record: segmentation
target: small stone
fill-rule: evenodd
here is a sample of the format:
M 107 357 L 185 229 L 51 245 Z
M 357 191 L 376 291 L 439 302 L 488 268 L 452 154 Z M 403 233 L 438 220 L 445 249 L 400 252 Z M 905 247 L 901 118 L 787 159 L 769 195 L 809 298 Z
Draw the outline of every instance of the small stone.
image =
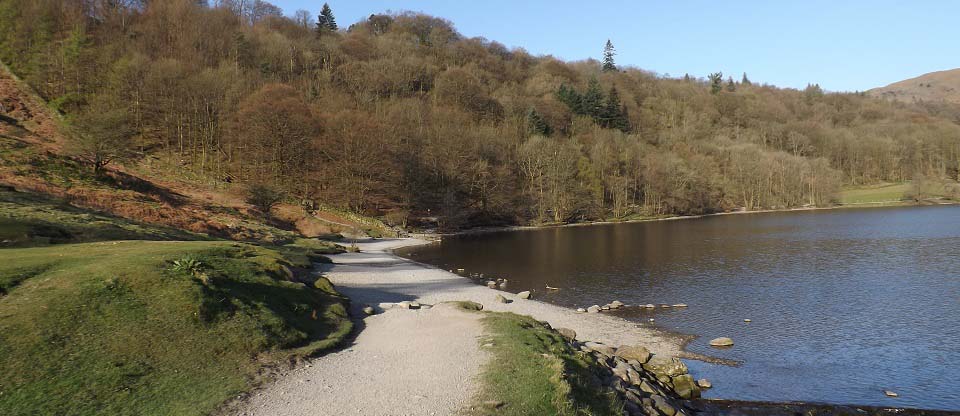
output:
M 654 309 L 656 306 L 652 304 L 647 304 L 643 306 L 645 307 L 643 308 L 650 309 Z
M 882 392 L 886 395 L 885 396 L 893 398 L 898 397 L 899 397 L 899 394 L 895 392 L 889 390 L 885 390 Z
M 569 340 L 575 340 L 576 338 L 576 333 L 573 329 L 567 328 L 557 328 L 556 330 L 560 335 Z
M 659 307 L 662 308 L 669 308 L 672 306 L 668 304 L 660 304 Z
M 497 409 L 503 406 L 504 402 L 500 401 L 492 400 L 491 401 L 487 401 L 483 402 L 483 406 L 488 409 Z
M 618 300 L 615 300 L 610 303 L 610 306 L 615 309 L 625 306 L 622 302 Z
M 576 309 L 576 312 L 581 313 L 585 313 L 588 311 L 584 308 L 581 307 Z
M 485 343 L 487 344 L 483 344 L 482 347 L 486 348 L 490 348 L 494 346 L 494 344 L 492 343 Z
M 521 291 L 523 292 L 520 292 L 516 295 L 521 299 L 531 299 L 532 295 L 530 291 Z
M 677 304 L 673 304 L 672 307 L 677 308 L 685 308 L 689 306 L 687 304 L 679 303 Z
M 404 309 L 411 309 L 411 302 L 409 301 L 404 301 L 396 304 L 399 308 Z
M 458 268 L 457 270 L 456 268 L 457 273 L 462 273 L 466 270 L 462 268 Z
M 607 304 L 601 307 L 602 310 L 609 310 L 611 309 L 611 305 Z
M 705 389 L 713 388 L 712 387 L 712 383 L 708 380 L 704 378 L 703 378 L 697 381 L 698 388 L 699 387 Z
M 510 301 L 506 298 L 500 294 L 496 294 L 495 296 L 495 300 L 500 303 L 510 303 Z
M 395 303 L 388 302 L 378 303 L 378 307 L 383 310 L 387 310 L 397 306 Z
M 587 312 L 590 313 L 598 313 L 601 311 L 601 307 L 597 305 L 594 305 L 587 308 Z
M 501 284 L 500 282 L 499 288 L 502 290 L 504 290 L 508 287 L 507 282 L 503 282 Z
M 409 309 L 419 309 L 421 308 L 421 304 L 417 302 L 410 302 L 409 305 Z
M 492 280 L 486 282 L 486 284 L 488 288 L 495 289 L 497 288 L 497 282 Z
M 719 337 L 721 338 L 716 338 L 710 341 L 709 345 L 716 347 L 729 347 L 734 345 L 733 339 L 725 337 Z
M 371 306 L 368 305 L 368 306 L 363 307 L 362 311 L 367 315 L 371 315 L 375 314 L 375 309 Z
M 744 319 L 743 322 L 748 323 L 752 322 L 752 320 L 750 319 Z

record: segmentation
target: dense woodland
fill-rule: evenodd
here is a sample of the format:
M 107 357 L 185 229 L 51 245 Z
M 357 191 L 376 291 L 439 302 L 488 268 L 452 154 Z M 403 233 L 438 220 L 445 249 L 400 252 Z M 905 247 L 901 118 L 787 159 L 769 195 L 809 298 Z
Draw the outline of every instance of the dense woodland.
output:
M 598 45 L 598 60 L 565 62 L 479 38 L 464 38 L 447 20 L 415 13 L 371 15 L 368 20 L 338 27 L 333 10 L 298 11 L 289 18 L 272 4 L 254 0 L 0 0 L 0 58 L 68 119 L 75 131 L 69 151 L 100 169 L 115 160 L 158 157 L 177 165 L 177 171 L 217 181 L 271 186 L 296 200 L 312 200 L 391 218 L 435 216 L 448 228 L 482 224 L 535 223 L 627 218 L 635 215 L 696 214 L 726 210 L 775 208 L 829 204 L 841 186 L 922 178 L 957 179 L 960 162 L 960 128 L 956 109 L 933 105 L 889 103 L 855 93 L 826 93 L 814 84 L 804 90 L 782 89 L 749 81 L 747 75 L 670 78 L 616 64 L 614 44 Z

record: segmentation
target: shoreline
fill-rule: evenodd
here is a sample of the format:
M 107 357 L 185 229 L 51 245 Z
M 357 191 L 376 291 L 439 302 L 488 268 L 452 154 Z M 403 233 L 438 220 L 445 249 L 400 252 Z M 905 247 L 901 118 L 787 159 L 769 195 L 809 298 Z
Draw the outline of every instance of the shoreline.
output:
M 578 312 L 575 309 L 530 298 L 529 302 L 536 302 L 567 310 L 579 316 L 601 316 L 622 321 L 627 324 L 648 330 L 655 331 L 659 337 L 673 340 L 679 350 L 674 357 L 733 367 L 739 367 L 742 363 L 738 361 L 725 359 L 689 351 L 686 347 L 693 341 L 701 337 L 701 335 L 689 334 L 671 330 L 662 327 L 657 324 L 649 324 L 633 321 L 605 312 L 594 314 Z M 438 270 L 463 280 L 474 286 L 490 291 L 508 293 L 515 296 L 515 293 L 503 291 L 499 289 L 490 289 L 485 286 L 477 284 L 474 280 L 430 264 L 420 262 L 397 253 L 403 250 L 408 250 L 417 247 L 439 243 L 440 242 L 420 239 L 420 243 L 403 245 L 385 250 L 389 254 L 421 266 Z
M 557 224 L 500 226 L 480 227 L 450 232 L 424 233 L 409 233 L 414 238 L 433 240 L 448 237 L 464 236 L 511 231 L 530 231 L 557 228 L 581 227 L 605 225 L 626 224 L 699 219 L 722 216 L 779 213 L 826 211 L 849 209 L 862 209 L 935 206 L 955 206 L 960 205 L 960 201 L 954 201 L 942 199 L 928 199 L 921 202 L 903 201 L 889 201 L 841 204 L 823 207 L 805 207 L 757 210 L 748 210 L 721 212 L 697 215 L 677 215 L 659 218 L 632 219 L 618 221 L 612 220 L 578 222 Z

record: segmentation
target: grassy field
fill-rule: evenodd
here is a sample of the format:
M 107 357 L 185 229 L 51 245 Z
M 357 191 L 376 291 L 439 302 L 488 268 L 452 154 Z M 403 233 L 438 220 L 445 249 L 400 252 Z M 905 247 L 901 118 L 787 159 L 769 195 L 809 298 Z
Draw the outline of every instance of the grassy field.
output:
M 0 413 L 6 416 L 48 414 L 91 415 L 205 415 L 231 396 L 249 388 L 261 366 L 315 353 L 338 343 L 352 329 L 343 300 L 323 278 L 308 284 L 292 281 L 291 272 L 314 254 L 308 249 L 288 247 L 284 251 L 300 253 L 298 259 L 268 248 L 228 242 L 186 242 L 118 241 L 0 250 L 0 333 Z
M 491 350 L 494 356 L 483 372 L 483 389 L 473 410 L 473 415 L 622 415 L 622 406 L 613 395 L 603 393 L 599 388 L 599 381 L 590 372 L 590 361 L 592 356 L 572 349 L 559 334 L 532 318 L 509 313 L 489 313 L 484 319 L 486 336 L 482 342 L 494 344 Z M 494 409 L 483 402 L 502 402 L 501 407 Z
M 855 187 L 846 188 L 840 192 L 839 201 L 842 204 L 864 204 L 887 203 L 895 203 L 906 199 L 911 187 L 911 183 L 884 183 L 884 184 Z

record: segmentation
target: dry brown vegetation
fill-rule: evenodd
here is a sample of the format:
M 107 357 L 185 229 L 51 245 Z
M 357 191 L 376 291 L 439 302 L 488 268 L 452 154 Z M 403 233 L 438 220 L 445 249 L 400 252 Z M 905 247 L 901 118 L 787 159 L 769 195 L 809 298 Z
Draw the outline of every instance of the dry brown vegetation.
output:
M 142 161 L 156 158 L 166 178 L 189 178 L 216 188 L 258 182 L 285 192 L 290 200 L 309 206 L 321 203 L 368 214 L 406 213 L 403 219 L 437 218 L 441 227 L 608 219 L 831 204 L 841 186 L 903 181 L 918 177 L 955 180 L 960 173 L 960 128 L 955 107 L 892 103 L 859 94 L 826 93 L 814 84 L 801 91 L 729 79 L 667 78 L 629 67 L 602 71 L 600 61 L 564 62 L 479 38 L 464 38 L 444 19 L 411 13 L 372 16 L 345 29 L 315 31 L 308 12 L 289 19 L 263 1 L 250 10 L 228 0 L 207 4 L 193 0 L 125 1 L 10 0 L 0 5 L 0 56 L 85 137 L 97 139 L 95 132 L 129 132 L 126 143 Z

